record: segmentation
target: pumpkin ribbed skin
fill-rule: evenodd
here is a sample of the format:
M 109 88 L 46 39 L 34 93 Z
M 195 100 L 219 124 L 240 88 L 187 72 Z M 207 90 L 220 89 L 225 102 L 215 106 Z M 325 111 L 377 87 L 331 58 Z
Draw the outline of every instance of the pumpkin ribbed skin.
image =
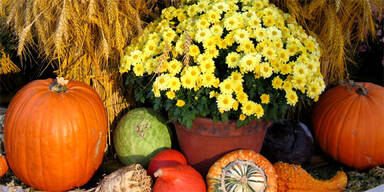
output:
M 14 97 L 9 105 L 5 118 L 4 135 L 4 142 L 5 150 L 9 166 L 18 178 L 26 184 L 36 189 L 47 191 L 63 191 L 85 184 L 93 175 L 101 163 L 106 145 L 107 127 L 107 120 L 106 111 L 102 101 L 95 91 L 88 86 L 79 82 L 71 81 L 66 85 L 67 91 L 58 93 L 49 89 L 54 80 L 49 78 L 46 80 L 37 80 L 30 83 L 23 87 Z
M 229 153 L 223 156 L 210 167 L 207 177 L 208 192 L 246 192 L 250 191 L 263 192 L 277 192 L 277 175 L 271 163 L 263 156 L 251 150 L 238 150 Z M 248 189 L 252 187 L 252 190 Z
M 365 88 L 368 94 L 364 95 L 363 90 L 357 86 L 352 87 L 338 86 L 329 90 L 321 96 L 312 114 L 313 126 L 316 139 L 322 149 L 335 159 L 349 166 L 362 169 L 384 164 L 384 150 L 383 146 L 384 136 L 384 88 L 380 86 L 370 83 L 356 83 Z

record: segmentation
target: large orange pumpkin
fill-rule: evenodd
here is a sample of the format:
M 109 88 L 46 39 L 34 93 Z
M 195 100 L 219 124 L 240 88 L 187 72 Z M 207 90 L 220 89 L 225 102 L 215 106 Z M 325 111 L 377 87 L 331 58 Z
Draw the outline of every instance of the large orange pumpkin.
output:
M 332 88 L 322 95 L 315 107 L 312 117 L 315 136 L 321 148 L 335 159 L 349 166 L 362 169 L 384 164 L 384 87 L 379 86 L 371 83 L 359 83 L 349 82 L 349 83 Z
M 87 85 L 79 82 L 65 80 L 58 78 L 57 82 L 53 79 L 41 80 L 36 80 L 23 87 L 14 97 L 9 105 L 5 118 L 4 133 L 4 143 L 7 160 L 10 167 L 15 174 L 21 181 L 30 186 L 39 190 L 50 191 L 63 191 L 87 183 L 102 162 L 104 151 L 106 146 L 107 124 L 107 115 L 102 101 L 96 92 Z

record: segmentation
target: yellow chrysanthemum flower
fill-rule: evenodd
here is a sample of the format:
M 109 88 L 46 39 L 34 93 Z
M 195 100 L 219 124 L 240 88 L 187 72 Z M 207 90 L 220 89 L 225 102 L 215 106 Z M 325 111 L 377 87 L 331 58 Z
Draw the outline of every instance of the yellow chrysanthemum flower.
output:
M 171 99 L 171 100 L 175 98 L 176 95 L 175 92 L 171 91 L 167 91 L 166 94 L 167 98 Z
M 268 27 L 267 30 L 267 35 L 270 39 L 275 40 L 281 39 L 282 37 L 282 33 L 278 28 L 273 26 L 274 27 Z
M 247 100 L 249 101 L 244 101 L 246 102 L 242 103 L 242 107 L 241 109 L 243 114 L 247 115 L 245 116 L 250 116 L 254 114 L 255 114 L 256 104 L 255 102 L 251 101 Z
M 156 78 L 154 84 L 158 85 L 158 89 L 161 90 L 165 90 L 169 88 L 168 84 L 170 77 L 168 74 L 162 74 Z
M 206 73 L 213 73 L 215 70 L 215 64 L 213 60 L 211 59 L 208 60 L 199 65 L 199 67 L 201 71 L 201 72 Z
M 194 4 L 194 5 L 189 6 L 187 9 L 187 13 L 189 17 L 192 17 L 196 15 L 197 13 L 197 9 L 198 11 L 197 5 Z
M 219 11 L 226 12 L 230 9 L 229 4 L 228 6 L 227 2 L 223 1 L 225 2 L 219 2 L 214 5 L 214 8 Z M 220 13 L 221 15 L 221 12 Z
M 226 40 L 225 39 L 221 39 L 219 40 L 217 45 L 219 49 L 223 49 L 227 48 L 228 45 Z
M 298 101 L 298 97 L 295 91 L 291 90 L 286 90 L 286 94 L 285 97 L 287 101 L 287 105 L 288 104 L 292 106 L 296 106 L 295 105 Z
M 255 47 L 251 40 L 247 39 L 242 40 L 240 43 L 240 47 L 239 45 L 236 51 L 240 52 L 243 51 L 245 53 L 250 53 L 255 51 Z
M 258 54 L 246 54 L 245 56 L 240 59 L 239 64 L 240 67 L 242 72 L 245 73 L 250 72 L 254 70 L 256 65 L 258 65 L 261 59 L 261 56 Z
M 233 32 L 235 32 L 234 37 L 235 41 L 238 43 L 239 43 L 245 40 L 249 39 L 250 34 L 249 33 L 249 32 L 243 29 L 238 29 Z
M 183 55 L 185 50 L 185 37 L 180 37 L 177 41 L 175 47 L 176 52 L 180 55 Z
M 143 63 L 138 63 L 134 65 L 133 70 L 136 76 L 143 76 L 143 75 L 145 71 L 144 72 L 144 67 Z
M 301 89 L 305 88 L 305 86 L 307 83 L 306 78 L 305 78 L 302 76 L 294 76 L 293 81 L 292 79 L 293 83 L 293 87 L 297 89 Z
M 260 97 L 262 105 L 263 104 L 268 104 L 270 101 L 270 96 L 267 94 L 262 94 Z
M 267 78 L 271 76 L 273 73 L 273 69 L 268 62 L 264 62 L 260 64 L 260 74 L 263 78 Z
M 277 52 L 277 57 L 279 61 L 284 63 L 288 61 L 289 59 L 289 55 L 288 51 L 287 51 L 284 49 L 278 49 Z
M 185 105 L 185 101 L 183 100 L 179 100 L 181 99 L 177 100 L 176 105 L 176 106 L 181 107 L 183 107 Z
M 216 37 L 218 36 L 211 36 L 211 37 L 204 41 L 203 40 L 203 45 L 205 49 L 216 49 L 216 43 L 217 45 Z
M 276 39 L 274 40 L 273 40 L 272 44 L 275 50 L 276 49 L 282 49 L 284 44 L 283 43 L 281 39 Z
M 313 99 L 320 95 L 320 94 L 322 91 L 321 86 L 319 84 L 315 83 L 312 83 L 308 86 L 307 91 L 307 95 L 311 98 Z
M 196 32 L 195 36 L 195 40 L 200 43 L 201 43 L 210 37 L 211 37 L 211 31 L 207 28 L 202 28 L 204 29 L 200 29 Z
M 290 80 L 286 79 L 283 83 L 283 89 L 287 91 L 287 90 L 291 90 L 293 87 L 293 86 Z
M 195 87 L 196 83 L 196 79 L 193 77 L 189 75 L 186 74 L 181 76 L 181 81 L 182 87 L 186 88 L 187 89 L 193 89 Z
M 197 21 L 196 25 L 197 29 L 204 29 L 209 27 L 210 23 L 207 19 L 203 18 L 201 18 Z
M 294 66 L 293 73 L 296 76 L 300 76 L 304 77 L 308 75 L 308 71 L 307 67 L 303 64 L 297 64 Z
M 199 47 L 196 45 L 191 45 L 189 48 L 189 53 L 191 56 L 195 56 L 194 57 L 199 55 L 200 53 Z
M 248 21 L 248 25 L 253 29 L 260 28 L 261 26 L 261 22 L 260 18 L 255 15 L 253 15 Z
M 276 76 L 272 81 L 272 85 L 274 89 L 281 89 L 282 88 L 283 80 L 278 76 Z
M 231 52 L 227 55 L 226 60 L 226 64 L 227 64 L 229 68 L 233 68 L 237 67 L 240 60 L 240 55 L 238 53 L 234 52 Z
M 206 88 L 214 86 L 216 79 L 215 75 L 212 73 L 203 73 L 202 79 L 202 83 L 201 81 L 203 87 L 208 87 Z
M 292 64 L 284 64 L 280 65 L 280 73 L 284 75 L 286 75 L 290 73 L 291 73 L 292 70 L 291 65 Z
M 157 44 L 152 41 L 148 41 L 145 45 L 144 48 L 144 52 L 148 53 L 149 56 L 152 56 L 154 52 L 155 54 L 157 49 Z
M 261 41 L 265 40 L 267 36 L 267 33 L 265 29 L 261 27 L 260 28 L 256 28 L 254 32 L 255 34 L 253 35 L 257 38 L 255 39 L 260 42 Z
M 233 91 L 234 85 L 232 81 L 230 80 L 232 79 L 227 78 L 229 79 L 226 79 L 219 84 L 220 89 L 221 93 L 226 94 L 231 94 Z
M 218 94 L 217 101 L 217 105 L 219 110 L 226 111 L 230 111 L 233 107 L 233 103 L 234 105 L 235 101 L 230 94 L 220 94 L 219 96 Z
M 233 15 L 224 18 L 224 27 L 229 31 L 235 30 L 243 27 L 243 18 L 241 14 L 237 13 L 233 13 Z
M 183 65 L 180 61 L 173 59 L 175 60 L 170 61 L 167 66 L 168 68 L 169 73 L 175 75 L 173 74 L 178 74 L 180 71 Z
M 210 48 L 205 50 L 205 55 L 206 53 L 208 57 L 211 58 L 215 58 L 219 55 L 219 51 L 215 48 Z
M 179 78 L 175 77 L 170 77 L 168 81 L 168 86 L 171 91 L 176 91 L 180 90 L 181 84 Z
M 164 31 L 163 29 L 162 37 L 164 40 L 170 43 L 171 42 L 173 42 L 176 36 L 176 32 L 170 28 L 168 26 Z
M 237 71 L 233 71 L 230 76 L 230 78 L 235 84 L 239 84 L 243 83 L 243 77 L 241 73 Z
M 131 60 L 132 58 L 131 62 L 132 64 L 136 64 L 142 62 L 142 51 L 138 50 L 134 50 L 136 51 L 132 51 L 130 54 Z
M 210 61 L 208 60 L 212 60 L 212 58 L 211 58 L 205 53 L 201 54 L 197 57 L 197 63 L 201 65 L 204 64 L 204 63 Z
M 255 115 L 257 118 L 261 118 L 264 114 L 264 110 L 260 104 L 256 103 L 254 111 L 255 111 Z
M 239 106 L 239 102 L 237 101 L 235 101 L 232 108 L 236 111 L 237 111 Z
M 275 18 L 273 16 L 267 15 L 263 17 L 263 24 L 268 27 L 270 27 L 274 25 L 275 25 Z
M 242 104 L 246 102 L 247 100 L 248 102 L 248 95 L 244 92 L 238 92 L 237 91 L 236 96 L 237 101 L 241 103 Z
M 198 79 L 201 74 L 200 70 L 198 66 L 188 66 L 184 68 L 186 75 L 187 75 L 194 79 L 194 80 Z
M 276 54 L 274 49 L 271 47 L 265 47 L 262 52 L 263 56 L 265 56 L 268 60 L 272 60 L 272 59 L 276 58 Z
M 227 46 L 232 46 L 235 41 L 233 35 L 234 37 L 234 33 L 232 32 L 230 32 L 230 33 L 226 35 L 224 39 L 226 42 Z
M 212 9 L 214 10 L 210 10 L 207 14 L 207 17 L 210 22 L 213 23 L 217 22 L 219 21 L 221 17 L 219 11 L 216 9 Z

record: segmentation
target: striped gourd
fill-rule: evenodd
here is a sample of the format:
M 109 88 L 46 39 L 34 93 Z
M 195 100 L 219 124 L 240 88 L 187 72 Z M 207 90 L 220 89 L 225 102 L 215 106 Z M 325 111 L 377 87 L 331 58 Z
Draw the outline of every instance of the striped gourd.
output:
M 225 155 L 212 165 L 207 176 L 208 192 L 276 192 L 276 182 L 277 176 L 271 163 L 263 156 L 251 150 L 236 150 L 238 151 L 231 152 Z

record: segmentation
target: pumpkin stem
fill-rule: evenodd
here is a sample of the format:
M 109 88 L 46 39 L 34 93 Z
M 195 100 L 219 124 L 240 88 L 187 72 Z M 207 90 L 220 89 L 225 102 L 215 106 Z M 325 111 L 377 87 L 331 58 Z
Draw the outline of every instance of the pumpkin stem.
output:
M 163 170 L 159 169 L 154 173 L 154 177 L 159 177 L 163 175 L 162 171 Z
M 55 81 L 50 85 L 50 90 L 58 93 L 65 92 L 67 89 L 66 85 L 67 85 L 69 81 L 64 79 L 63 77 L 57 77 Z
M 356 89 L 356 93 L 358 93 L 360 95 L 368 95 L 368 92 L 366 88 L 360 85 L 358 85 L 359 87 L 360 88 Z
M 341 83 L 341 85 L 342 85 L 346 87 L 351 91 L 355 86 L 358 87 L 355 91 L 357 94 L 362 95 L 368 95 L 368 90 L 360 84 L 355 82 L 352 80 L 346 80 Z

